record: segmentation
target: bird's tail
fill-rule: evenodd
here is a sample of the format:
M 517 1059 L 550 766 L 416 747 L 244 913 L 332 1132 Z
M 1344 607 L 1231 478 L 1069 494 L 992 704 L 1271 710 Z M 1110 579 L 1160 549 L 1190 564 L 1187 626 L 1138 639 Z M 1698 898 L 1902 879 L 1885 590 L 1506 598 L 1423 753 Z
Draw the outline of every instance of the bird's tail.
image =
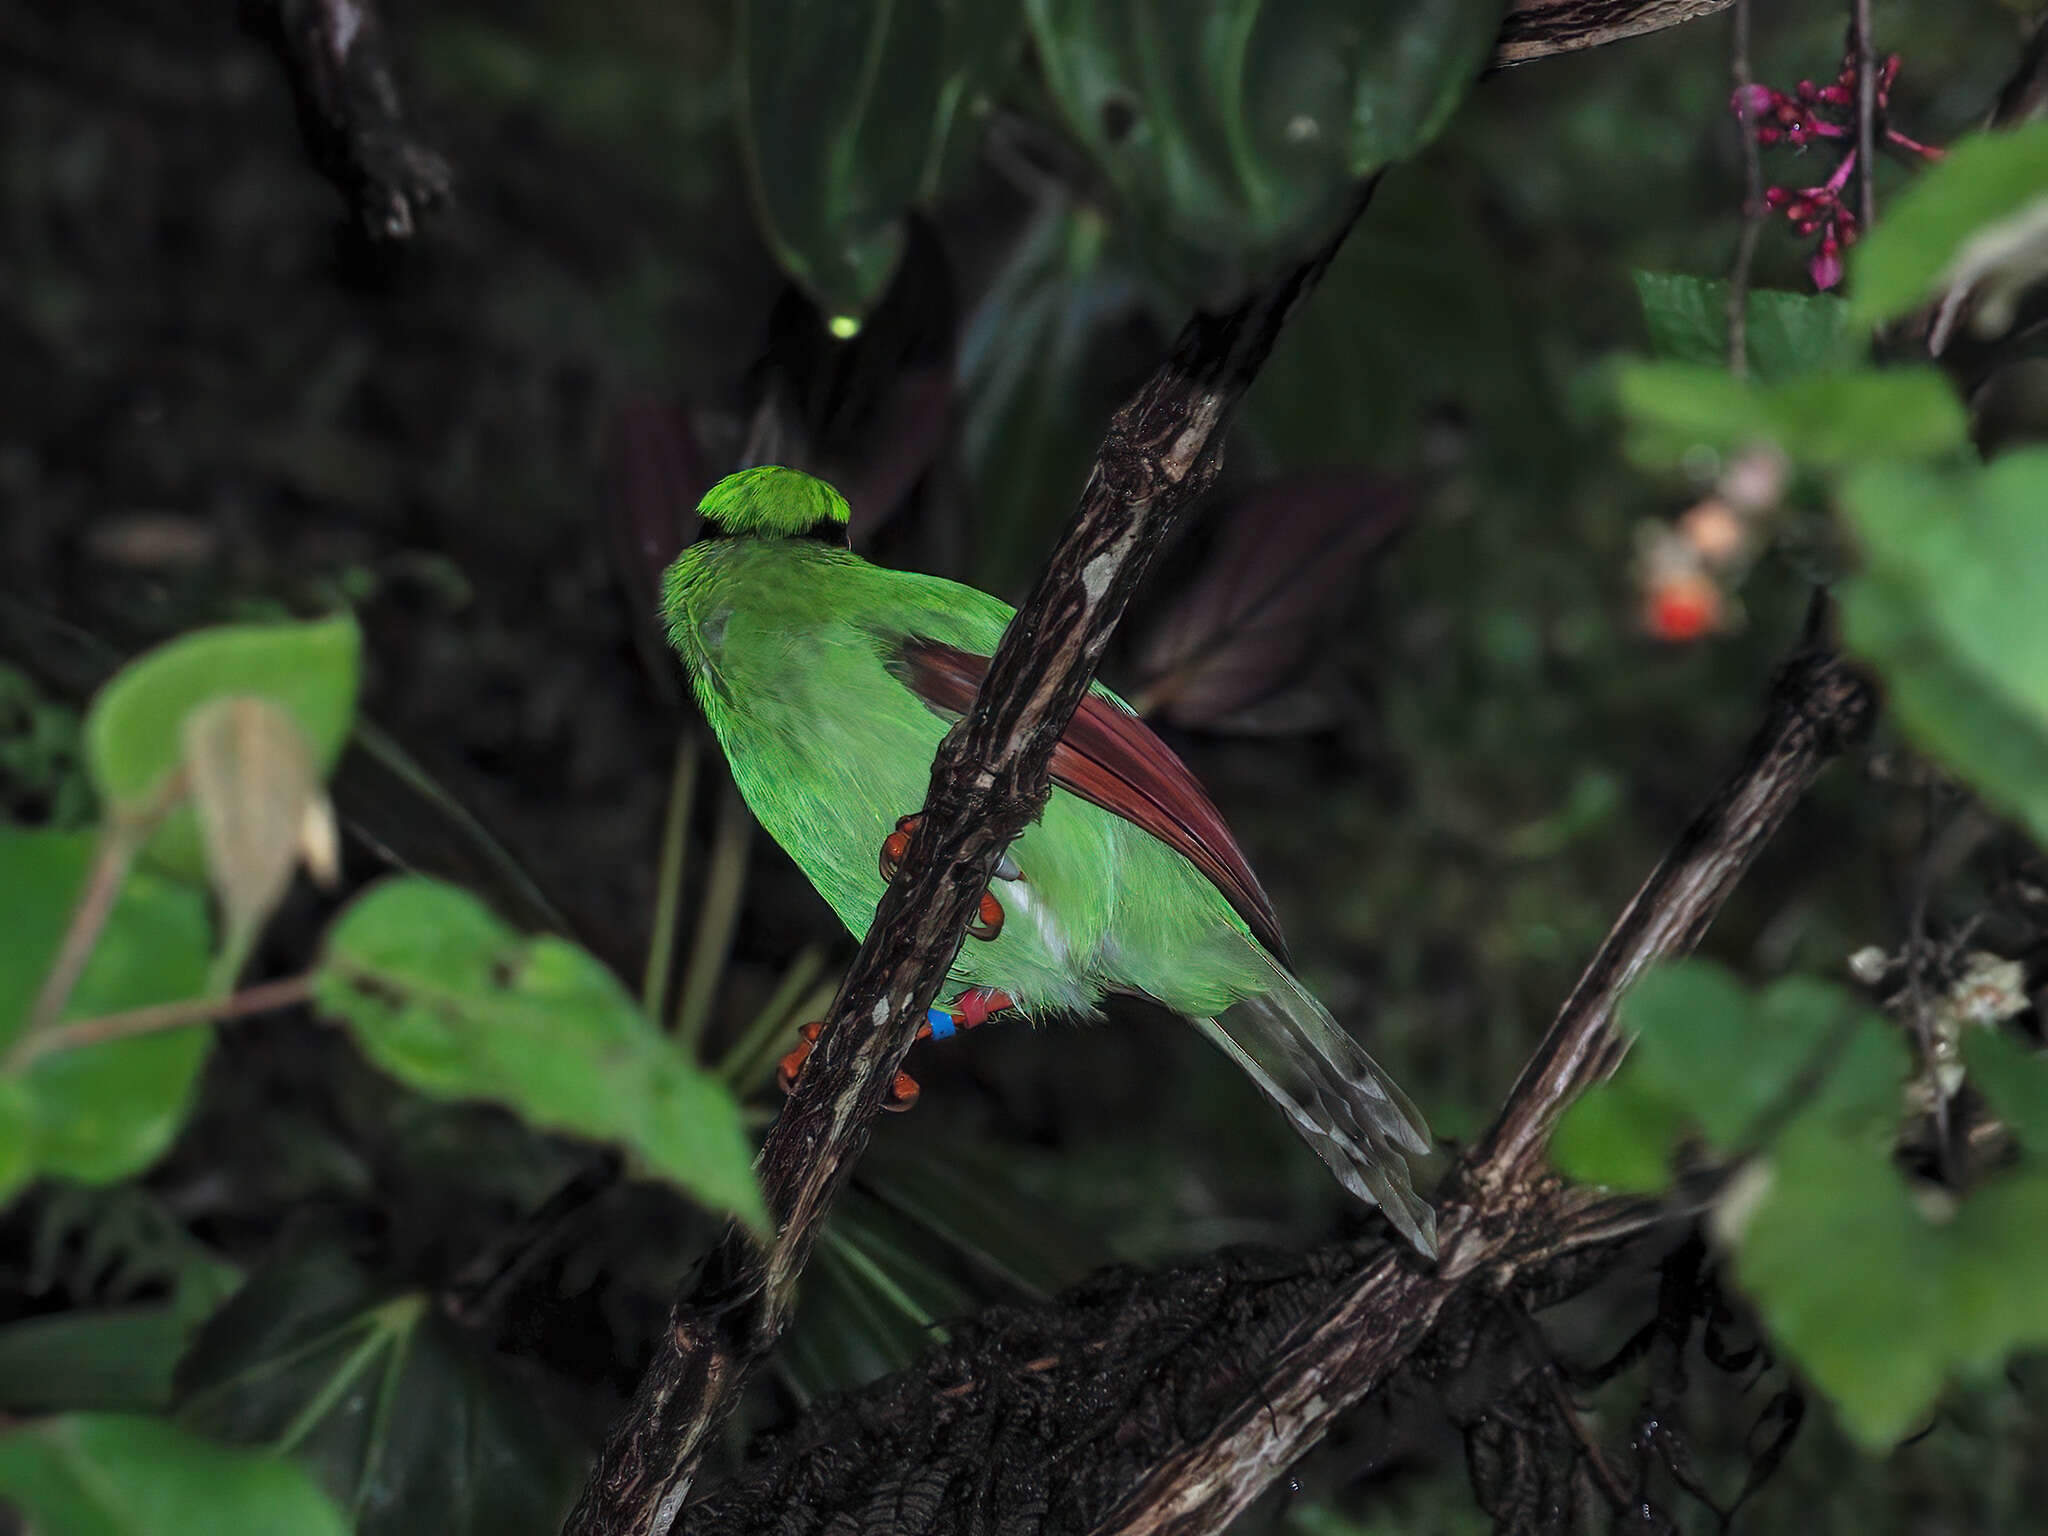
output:
M 1244 1070 L 1351 1193 L 1380 1207 L 1394 1227 L 1424 1255 L 1436 1255 L 1435 1213 L 1414 1190 L 1404 1151 L 1425 1154 L 1432 1148 L 1424 1120 L 1408 1098 L 1285 967 L 1275 963 L 1276 984 L 1269 992 L 1233 1005 L 1213 1019 L 1196 1019 L 1197 1026 Z

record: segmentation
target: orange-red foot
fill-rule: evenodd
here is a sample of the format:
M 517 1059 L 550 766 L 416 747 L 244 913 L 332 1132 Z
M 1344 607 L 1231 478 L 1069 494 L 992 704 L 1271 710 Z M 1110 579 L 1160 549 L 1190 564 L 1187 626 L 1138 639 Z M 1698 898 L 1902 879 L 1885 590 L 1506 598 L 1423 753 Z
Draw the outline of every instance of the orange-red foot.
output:
M 800 1043 L 779 1061 L 777 1073 L 778 1086 L 785 1095 L 793 1091 L 803 1068 L 822 1031 L 822 1021 L 813 1020 L 799 1028 Z M 921 1092 L 918 1083 L 906 1072 L 898 1071 L 893 1078 L 883 1107 L 892 1112 L 906 1112 L 916 1104 Z M 921 1029 L 920 1038 L 931 1031 L 928 1024 Z
M 970 1029 L 977 1027 L 990 1017 L 1013 1008 L 1015 1004 L 1008 994 L 998 989 L 977 987 L 965 991 L 953 1000 L 949 1008 L 958 1026 Z
M 880 873 L 885 881 L 892 881 L 908 849 L 911 836 L 921 818 L 917 813 L 900 818 L 894 831 L 883 842 L 879 862 Z
M 893 880 L 907 854 L 911 839 L 921 818 L 918 813 L 899 818 L 894 831 L 883 841 L 877 866 L 885 882 Z M 980 899 L 975 918 L 968 923 L 966 931 L 970 936 L 983 941 L 992 941 L 1001 934 L 1005 917 L 1004 909 L 992 892 L 984 891 Z M 1014 863 L 1006 855 L 997 873 L 998 879 L 1012 880 L 1022 878 Z
M 1004 922 L 1004 909 L 992 892 L 984 890 L 980 898 L 976 918 L 968 923 L 966 930 L 969 936 L 979 940 L 992 941 L 1001 933 Z

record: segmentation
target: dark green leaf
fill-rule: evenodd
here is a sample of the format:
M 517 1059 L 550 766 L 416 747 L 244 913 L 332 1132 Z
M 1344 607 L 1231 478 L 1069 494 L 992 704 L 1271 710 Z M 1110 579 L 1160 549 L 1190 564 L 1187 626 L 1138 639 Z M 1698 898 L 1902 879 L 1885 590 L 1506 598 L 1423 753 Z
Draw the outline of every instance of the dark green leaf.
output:
M 936 193 L 949 156 L 981 109 L 980 96 L 1010 52 L 1019 32 L 1015 0 L 970 4 L 925 0 L 743 0 L 735 72 L 742 143 L 767 240 L 787 272 L 839 326 L 857 326 L 887 287 L 904 247 L 903 214 Z
M 69 1410 L 146 1412 L 162 1409 L 169 1404 L 173 1369 L 196 1325 L 172 1306 L 153 1305 L 104 1310 L 77 1311 L 22 1319 L 0 1327 L 0 1407 L 18 1415 Z
M 644 1169 L 764 1231 L 767 1221 L 738 1107 L 728 1090 L 650 1023 L 616 978 L 581 947 L 547 935 L 523 940 L 465 892 L 426 879 L 387 880 L 358 899 L 331 929 L 316 981 L 316 1000 L 322 1011 L 348 1020 L 363 1051 L 375 1064 L 418 1090 L 443 1098 L 485 1099 L 504 1104 L 538 1127 L 612 1143 L 627 1149 Z
M 228 696 L 256 695 L 282 706 L 303 732 L 322 775 L 331 768 L 347 737 L 357 689 L 360 637 L 352 618 L 342 616 L 318 622 L 229 626 L 198 631 L 168 642 L 124 667 L 96 694 L 85 722 L 84 746 L 94 783 L 110 813 L 132 814 L 148 807 L 184 754 L 184 720 L 198 707 Z M 200 879 L 205 867 L 190 807 L 173 812 L 151 844 L 152 856 L 186 878 Z
M 2031 235 L 2036 244 L 2048 233 L 2040 227 L 2048 212 L 2048 123 L 2036 123 L 2009 131 L 1974 135 L 1955 143 L 1941 163 L 1928 170 L 1885 208 L 1883 218 L 1851 254 L 1851 305 L 1855 324 L 1865 328 L 1912 310 L 1945 281 L 1993 257 L 1993 246 Z
M 177 1373 L 179 1421 L 237 1444 L 259 1446 L 295 1458 L 349 1513 L 357 1536 L 463 1536 L 467 1533 L 553 1533 L 572 1499 L 585 1462 L 584 1450 L 518 1384 L 478 1351 L 426 1295 L 384 1286 L 332 1252 L 315 1250 L 288 1257 L 260 1271 L 207 1326 Z
M 1836 297 L 1754 289 L 1747 299 L 1746 348 L 1751 372 L 1761 383 L 1775 383 L 1796 375 L 1839 367 L 1846 360 L 1846 304 Z M 1634 276 L 1655 353 L 1665 361 L 1725 367 L 1729 351 L 1727 316 L 1729 284 L 1724 280 L 1638 270 Z
M 1029 0 L 1027 8 L 1045 78 L 1068 124 L 1127 202 L 1148 259 L 1195 301 L 1217 306 L 1318 249 L 1341 220 L 1358 180 L 1418 151 L 1438 133 L 1487 60 L 1504 8 L 1499 0 L 1397 0 L 1364 7 L 1339 0 L 1198 0 L 1184 5 L 1096 5 L 1087 0 Z
M 283 1458 L 219 1446 L 167 1423 L 140 1417 L 82 1414 L 35 1422 L 0 1437 L 0 1502 L 13 1502 L 28 1516 L 36 1536 L 291 1536 L 348 1536 L 349 1526 L 304 1472 Z
M 211 1037 L 209 1026 L 196 1025 L 9 1061 L 0 1072 L 0 1199 L 38 1171 L 95 1183 L 122 1178 L 154 1162 L 181 1126 Z M 60 1022 L 195 997 L 205 984 L 211 936 L 202 894 L 143 869 L 129 874 Z M 0 1054 L 15 1046 L 65 931 L 94 857 L 95 835 L 0 828 Z

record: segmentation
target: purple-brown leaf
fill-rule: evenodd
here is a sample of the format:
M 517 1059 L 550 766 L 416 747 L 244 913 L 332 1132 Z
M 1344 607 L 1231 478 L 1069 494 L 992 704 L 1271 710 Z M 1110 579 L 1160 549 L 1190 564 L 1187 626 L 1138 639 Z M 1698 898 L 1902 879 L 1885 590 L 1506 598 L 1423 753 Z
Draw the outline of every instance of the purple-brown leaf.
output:
M 1187 728 L 1236 729 L 1262 717 L 1258 707 L 1300 682 L 1334 611 L 1354 595 L 1365 568 L 1407 521 L 1411 503 L 1404 489 L 1385 478 L 1353 470 L 1297 474 L 1250 488 L 1217 509 L 1223 524 L 1200 570 L 1147 631 L 1137 653 L 1143 681 L 1136 697 L 1141 712 Z
M 615 408 L 607 432 L 603 513 L 615 570 L 623 589 L 636 644 L 659 687 L 672 688 L 675 670 L 660 624 L 661 575 L 696 533 L 697 506 L 713 478 L 687 407 L 644 395 L 628 399 Z

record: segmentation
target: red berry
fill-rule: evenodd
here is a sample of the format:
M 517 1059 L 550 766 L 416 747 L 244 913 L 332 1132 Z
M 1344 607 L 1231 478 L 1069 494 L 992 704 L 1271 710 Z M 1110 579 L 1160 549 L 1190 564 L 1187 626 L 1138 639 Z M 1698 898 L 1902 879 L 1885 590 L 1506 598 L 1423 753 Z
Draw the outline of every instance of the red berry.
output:
M 1648 594 L 1644 614 L 1645 627 L 1654 638 L 1671 643 L 1683 643 L 1697 640 L 1717 627 L 1722 617 L 1723 599 L 1719 588 L 1704 575 L 1689 572 L 1673 574 L 1662 579 Z

